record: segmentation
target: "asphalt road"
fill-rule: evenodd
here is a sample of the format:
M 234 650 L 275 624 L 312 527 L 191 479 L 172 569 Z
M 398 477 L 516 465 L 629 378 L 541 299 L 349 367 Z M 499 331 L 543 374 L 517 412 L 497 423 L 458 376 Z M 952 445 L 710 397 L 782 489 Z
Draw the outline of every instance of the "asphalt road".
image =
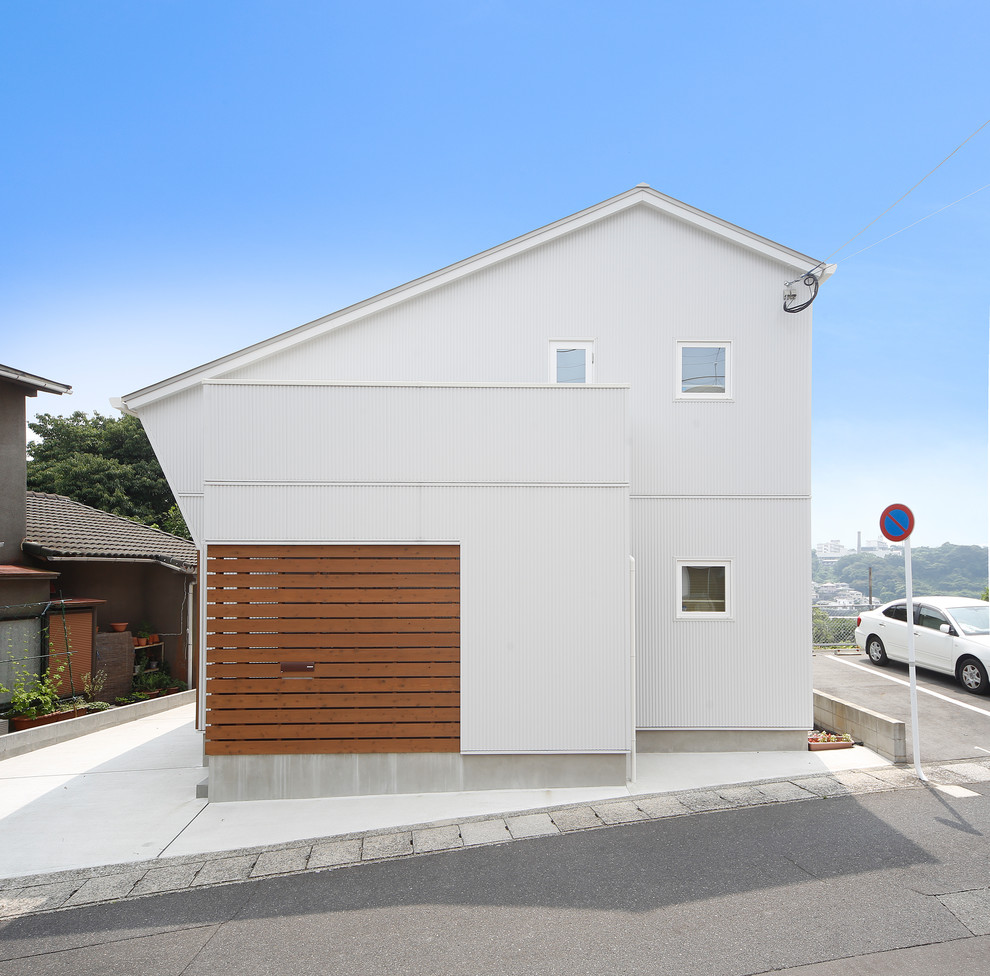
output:
M 952 677 L 923 669 L 917 669 L 919 736 L 922 762 L 971 758 L 987 758 L 990 754 L 990 696 L 977 696 L 966 692 Z M 839 655 L 817 652 L 814 659 L 814 687 L 818 690 L 905 722 L 907 726 L 909 758 L 912 753 L 908 665 L 891 661 L 883 668 L 873 665 L 865 655 Z
M 248 883 L 195 890 L 19 918 L 0 925 L 0 973 L 21 976 L 99 973 L 103 976 L 252 976 L 258 974 L 422 976 L 426 974 L 663 974 L 725 976 L 781 971 L 814 976 L 954 972 L 954 976 L 984 975 L 990 955 L 990 783 L 983 782 L 958 799 L 924 788 L 709 813 Z

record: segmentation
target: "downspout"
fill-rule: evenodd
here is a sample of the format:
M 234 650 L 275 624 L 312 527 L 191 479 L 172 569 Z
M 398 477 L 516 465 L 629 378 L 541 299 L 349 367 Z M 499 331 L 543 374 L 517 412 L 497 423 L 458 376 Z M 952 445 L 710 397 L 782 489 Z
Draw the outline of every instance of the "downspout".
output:
M 636 702 L 636 610 L 635 606 L 636 580 L 635 558 L 629 555 L 629 643 L 630 665 L 630 705 L 631 739 L 627 777 L 630 783 L 635 783 L 637 775 Z
M 194 582 L 191 578 L 187 583 L 186 607 L 187 611 L 186 632 L 186 647 L 187 669 L 186 683 L 189 688 L 193 688 L 193 631 L 194 609 L 193 605 L 194 587 Z

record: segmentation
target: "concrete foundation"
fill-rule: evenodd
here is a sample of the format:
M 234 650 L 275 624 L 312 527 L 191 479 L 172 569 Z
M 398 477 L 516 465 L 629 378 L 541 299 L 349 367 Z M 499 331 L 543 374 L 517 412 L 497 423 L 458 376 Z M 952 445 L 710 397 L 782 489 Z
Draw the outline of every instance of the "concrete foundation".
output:
M 502 789 L 541 789 L 626 785 L 626 754 L 537 755 L 467 755 L 444 753 L 440 754 L 374 754 L 250 756 L 209 756 L 208 799 L 213 802 L 265 799 L 294 799 L 341 796 L 450 792 Z
M 679 753 L 793 751 L 807 750 L 807 730 L 707 730 L 637 730 L 637 751 L 643 753 Z

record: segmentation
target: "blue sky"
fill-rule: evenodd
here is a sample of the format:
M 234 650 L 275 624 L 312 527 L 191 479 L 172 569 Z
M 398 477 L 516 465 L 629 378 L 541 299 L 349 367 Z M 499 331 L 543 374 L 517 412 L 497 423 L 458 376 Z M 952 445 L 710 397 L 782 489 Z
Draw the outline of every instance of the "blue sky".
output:
M 0 6 L 0 80 L 5 148 L 0 164 L 0 361 L 74 385 L 72 398 L 41 396 L 29 406 L 51 412 L 110 410 L 108 400 L 397 285 L 643 183 L 802 252 L 824 258 L 890 205 L 990 116 L 990 6 L 984 2 L 686 3 L 477 2 L 347 3 L 251 0 L 12 0 Z M 917 517 L 914 545 L 986 544 L 990 188 L 857 256 L 853 252 L 990 183 L 990 125 L 836 258 L 840 266 L 814 303 L 814 541 L 876 537 L 880 510 L 892 501 L 908 503 Z

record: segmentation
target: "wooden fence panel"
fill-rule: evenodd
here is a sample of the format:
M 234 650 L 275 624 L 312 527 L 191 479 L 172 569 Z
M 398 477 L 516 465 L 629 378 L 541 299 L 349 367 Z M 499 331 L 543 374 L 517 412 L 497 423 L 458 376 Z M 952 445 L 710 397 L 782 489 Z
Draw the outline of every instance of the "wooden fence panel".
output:
M 207 556 L 206 687 L 206 753 L 213 755 L 427 752 L 459 752 L 460 585 L 459 546 L 410 545 L 225 545 L 209 547 Z

